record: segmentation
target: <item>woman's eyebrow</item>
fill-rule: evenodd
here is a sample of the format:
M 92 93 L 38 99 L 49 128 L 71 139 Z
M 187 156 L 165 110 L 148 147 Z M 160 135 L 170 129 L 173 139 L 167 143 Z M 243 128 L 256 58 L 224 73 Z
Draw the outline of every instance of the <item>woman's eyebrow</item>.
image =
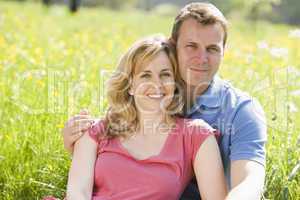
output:
M 145 71 L 140 72 L 142 73 L 151 73 L 151 71 L 149 70 L 145 70 Z
M 162 69 L 161 72 L 170 71 L 172 71 L 170 69 L 166 68 L 164 69 Z

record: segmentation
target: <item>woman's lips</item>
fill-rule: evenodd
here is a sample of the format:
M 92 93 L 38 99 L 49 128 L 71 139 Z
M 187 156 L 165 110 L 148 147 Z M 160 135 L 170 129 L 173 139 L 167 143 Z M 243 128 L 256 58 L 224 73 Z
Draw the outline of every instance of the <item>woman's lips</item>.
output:
M 164 97 L 166 95 L 162 94 L 149 94 L 147 95 L 149 98 L 156 99 L 160 99 Z

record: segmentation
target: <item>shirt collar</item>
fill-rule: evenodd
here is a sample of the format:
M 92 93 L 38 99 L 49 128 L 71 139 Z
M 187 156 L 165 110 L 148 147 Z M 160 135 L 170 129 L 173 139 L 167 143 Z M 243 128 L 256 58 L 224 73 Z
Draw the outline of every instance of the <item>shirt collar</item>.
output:
M 221 103 L 222 92 L 222 88 L 224 85 L 224 81 L 219 77 L 217 76 L 216 75 L 205 92 L 196 98 L 196 101 L 192 108 L 187 112 L 188 115 L 192 114 L 200 108 L 203 107 L 212 108 L 216 108 L 220 107 Z

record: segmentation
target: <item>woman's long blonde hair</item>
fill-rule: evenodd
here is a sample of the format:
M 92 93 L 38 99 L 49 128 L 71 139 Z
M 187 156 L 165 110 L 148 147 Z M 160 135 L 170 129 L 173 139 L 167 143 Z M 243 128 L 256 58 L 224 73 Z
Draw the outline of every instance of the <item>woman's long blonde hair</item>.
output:
M 117 66 L 116 70 L 108 81 L 107 84 L 107 95 L 109 108 L 105 118 L 106 124 L 106 132 L 105 136 L 109 138 L 120 137 L 120 136 L 125 137 L 133 133 L 137 128 L 139 122 L 136 108 L 133 97 L 129 93 L 133 78 L 138 67 L 153 59 L 160 52 L 165 52 L 171 63 L 174 74 L 176 87 L 173 98 L 170 104 L 166 109 L 170 116 L 174 116 L 181 113 L 184 104 L 183 99 L 182 89 L 183 82 L 179 74 L 176 58 L 176 52 L 175 47 L 172 46 L 164 36 L 158 35 L 152 36 L 140 40 L 134 43 L 129 49 L 121 58 Z

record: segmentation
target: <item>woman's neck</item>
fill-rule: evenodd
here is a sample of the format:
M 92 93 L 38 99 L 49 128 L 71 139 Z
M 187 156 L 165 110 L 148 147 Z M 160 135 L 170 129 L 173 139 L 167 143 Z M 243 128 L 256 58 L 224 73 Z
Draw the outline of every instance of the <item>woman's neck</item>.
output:
M 160 133 L 164 133 L 168 131 L 169 131 L 170 127 L 171 126 L 173 121 L 171 116 L 169 116 L 165 114 L 153 115 L 139 114 L 138 127 L 138 128 L 137 132 L 143 134 L 147 134 L 147 135 L 151 134 Z

